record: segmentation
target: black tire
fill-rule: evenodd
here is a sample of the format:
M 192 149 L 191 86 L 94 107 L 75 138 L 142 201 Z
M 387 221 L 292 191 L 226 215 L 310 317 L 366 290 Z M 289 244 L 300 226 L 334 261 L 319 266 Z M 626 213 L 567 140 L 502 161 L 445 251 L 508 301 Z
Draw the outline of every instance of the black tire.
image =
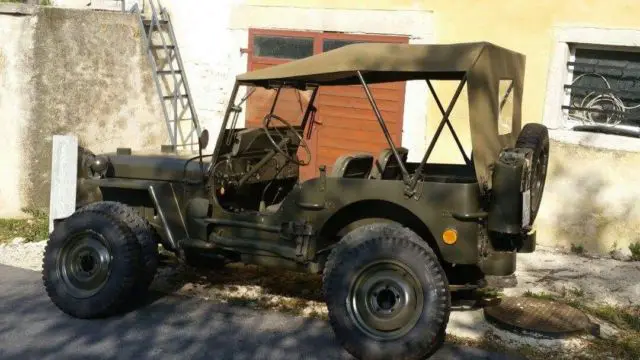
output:
M 158 246 L 160 239 L 155 229 L 145 218 L 141 216 L 132 208 L 122 203 L 111 201 L 100 201 L 85 206 L 79 211 L 97 211 L 114 217 L 126 225 L 134 234 L 140 246 L 140 272 L 136 279 L 133 291 L 135 297 L 139 298 L 144 296 L 154 278 L 157 271 L 159 260 Z
M 516 141 L 515 147 L 530 149 L 533 151 L 531 179 L 531 204 L 530 226 L 535 221 L 539 208 L 544 190 L 546 179 L 550 148 L 548 131 L 547 127 L 541 124 L 533 123 L 528 123 L 522 129 Z
M 423 359 L 431 355 L 442 345 L 450 311 L 451 303 L 447 277 L 432 249 L 414 232 L 399 225 L 378 223 L 359 227 L 346 234 L 332 251 L 326 262 L 323 279 L 323 288 L 329 313 L 329 321 L 339 342 L 352 355 L 359 359 Z M 374 325 L 364 319 L 373 318 L 382 311 L 395 312 L 396 319 L 406 311 L 407 318 L 401 322 L 400 330 L 388 331 L 395 327 L 390 324 Z M 372 276 L 382 276 L 382 271 L 387 271 L 387 288 L 371 280 L 368 294 L 360 299 L 358 291 L 365 291 L 367 282 L 361 283 L 361 276 L 370 271 Z M 412 296 L 405 297 L 395 290 L 411 288 Z M 403 304 L 408 299 L 415 300 L 414 307 Z M 386 326 L 387 331 L 381 331 Z
M 83 211 L 75 213 L 57 225 L 51 234 L 45 248 L 42 276 L 46 293 L 54 304 L 65 313 L 78 318 L 96 318 L 109 316 L 119 312 L 131 299 L 131 295 L 140 269 L 140 247 L 134 234 L 121 222 L 112 217 L 98 211 Z

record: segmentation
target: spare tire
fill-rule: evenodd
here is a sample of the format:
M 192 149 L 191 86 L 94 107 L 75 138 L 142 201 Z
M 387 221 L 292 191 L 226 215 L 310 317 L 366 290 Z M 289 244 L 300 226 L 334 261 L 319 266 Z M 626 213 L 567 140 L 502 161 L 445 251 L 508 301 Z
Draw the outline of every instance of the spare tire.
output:
M 532 225 L 537 215 L 543 194 L 548 165 L 549 153 L 549 139 L 547 127 L 541 124 L 533 123 L 529 123 L 523 127 L 517 139 L 515 146 L 517 148 L 531 149 L 533 152 L 531 168 L 530 181 L 531 200 L 530 203 L 530 225 Z

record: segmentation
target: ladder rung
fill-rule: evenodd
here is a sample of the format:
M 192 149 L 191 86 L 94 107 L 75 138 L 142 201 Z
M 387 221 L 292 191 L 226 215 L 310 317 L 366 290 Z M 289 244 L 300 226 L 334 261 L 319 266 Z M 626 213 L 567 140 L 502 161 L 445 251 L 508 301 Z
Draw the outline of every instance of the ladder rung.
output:
M 182 72 L 182 70 L 174 70 L 173 72 L 170 70 L 160 70 L 156 72 L 159 74 L 173 74 L 171 73 L 181 74 Z
M 147 26 L 151 25 L 152 21 L 151 19 L 143 19 L 143 24 Z M 166 20 L 162 20 L 158 19 L 157 18 L 156 23 L 161 24 L 168 24 L 168 21 Z
M 165 47 L 166 46 L 160 45 L 152 45 L 151 48 L 154 49 L 164 49 Z M 175 49 L 175 45 L 166 45 L 167 50 L 168 49 Z
M 163 96 L 164 101 L 165 100 L 169 100 L 174 98 L 174 96 L 173 95 L 169 95 L 167 96 Z M 176 97 L 184 98 L 186 98 L 189 96 L 186 94 L 181 94 Z

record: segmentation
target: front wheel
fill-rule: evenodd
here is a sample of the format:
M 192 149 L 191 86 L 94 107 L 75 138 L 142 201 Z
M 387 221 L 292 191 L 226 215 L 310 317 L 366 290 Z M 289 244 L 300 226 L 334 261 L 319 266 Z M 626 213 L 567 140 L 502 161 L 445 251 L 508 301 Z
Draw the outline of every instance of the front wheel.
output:
M 46 292 L 53 303 L 62 311 L 72 316 L 80 318 L 93 318 L 111 315 L 122 309 L 131 298 L 140 266 L 140 246 L 134 234 L 125 224 L 111 216 L 97 211 L 79 211 L 57 225 L 51 234 L 46 246 L 43 261 L 43 281 Z
M 347 234 L 332 252 L 325 267 L 324 280 L 324 291 L 329 313 L 329 319 L 338 340 L 349 353 L 360 359 L 422 359 L 434 353 L 442 344 L 450 310 L 450 295 L 446 276 L 434 253 L 419 236 L 409 229 L 389 224 L 375 224 L 360 227 Z

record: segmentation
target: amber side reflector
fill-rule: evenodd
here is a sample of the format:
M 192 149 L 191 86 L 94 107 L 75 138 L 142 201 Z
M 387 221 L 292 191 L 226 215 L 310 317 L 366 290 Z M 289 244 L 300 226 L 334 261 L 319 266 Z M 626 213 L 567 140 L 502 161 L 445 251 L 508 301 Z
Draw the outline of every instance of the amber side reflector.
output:
M 455 244 L 457 240 L 457 231 L 453 229 L 447 229 L 442 233 L 442 238 L 444 243 L 450 245 Z

